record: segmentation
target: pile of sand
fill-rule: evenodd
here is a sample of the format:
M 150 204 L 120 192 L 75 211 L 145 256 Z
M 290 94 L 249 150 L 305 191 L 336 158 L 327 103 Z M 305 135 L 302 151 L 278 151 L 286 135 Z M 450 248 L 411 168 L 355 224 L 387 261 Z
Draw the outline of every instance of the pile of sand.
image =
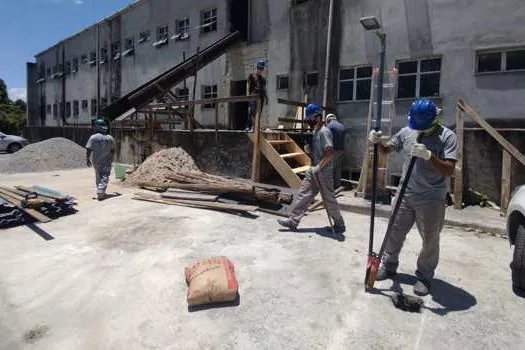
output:
M 190 155 L 183 149 L 179 147 L 164 149 L 153 154 L 149 157 L 132 173 L 126 176 L 124 183 L 128 185 L 135 186 L 145 182 L 164 183 L 170 182 L 165 178 L 174 172 L 195 171 L 199 171 L 199 169 Z

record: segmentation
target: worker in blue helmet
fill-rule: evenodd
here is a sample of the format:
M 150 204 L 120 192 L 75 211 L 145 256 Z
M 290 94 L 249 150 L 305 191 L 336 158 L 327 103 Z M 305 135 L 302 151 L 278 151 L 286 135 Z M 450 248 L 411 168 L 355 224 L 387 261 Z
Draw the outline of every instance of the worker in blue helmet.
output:
M 277 223 L 295 232 L 301 220 L 307 211 L 309 206 L 316 195 L 321 191 L 327 211 L 334 221 L 334 230 L 340 239 L 345 231 L 345 224 L 342 216 L 334 193 L 333 178 L 333 166 L 334 146 L 332 134 L 328 128 L 324 125 L 322 112 L 322 108 L 315 103 L 307 104 L 305 112 L 305 119 L 313 129 L 313 133 L 311 150 L 312 166 L 306 173 L 301 184 L 301 186 L 290 215 L 288 219 L 279 219 Z
M 99 118 L 92 122 L 93 135 L 88 140 L 86 146 L 86 163 L 88 167 L 93 166 L 95 172 L 96 182 L 96 199 L 103 200 L 107 198 L 106 192 L 109 181 L 116 145 L 114 138 L 108 134 L 108 129 L 107 124 L 103 119 Z
M 415 223 L 422 238 L 422 248 L 417 261 L 416 276 L 418 280 L 414 287 L 414 292 L 419 295 L 425 295 L 431 292 L 432 282 L 439 259 L 439 242 L 445 216 L 447 185 L 447 178 L 453 174 L 457 157 L 457 145 L 455 133 L 441 124 L 440 110 L 433 102 L 427 99 L 420 99 L 413 102 L 408 113 L 408 126 L 403 128 L 389 140 L 383 143 L 380 131 L 372 130 L 369 135 L 369 140 L 373 143 L 379 143 L 382 150 L 388 152 L 403 152 L 405 157 L 401 182 L 402 184 L 411 156 L 417 157 L 416 162 L 394 224 L 392 233 L 386 243 L 385 255 L 378 273 L 378 281 L 394 277 L 399 263 L 399 255 L 407 234 Z M 418 135 L 422 133 L 421 141 L 417 142 Z
M 264 71 L 266 66 L 266 62 L 262 59 L 258 59 L 256 63 L 256 68 L 255 72 L 250 74 L 247 80 L 247 85 L 246 89 L 247 95 L 259 95 L 260 97 L 261 113 L 264 102 L 268 103 L 267 90 L 267 81 L 264 75 Z M 255 101 L 250 101 L 248 105 L 248 114 L 246 122 L 246 127 L 245 131 L 253 131 L 254 121 L 255 123 L 256 106 L 257 106 Z

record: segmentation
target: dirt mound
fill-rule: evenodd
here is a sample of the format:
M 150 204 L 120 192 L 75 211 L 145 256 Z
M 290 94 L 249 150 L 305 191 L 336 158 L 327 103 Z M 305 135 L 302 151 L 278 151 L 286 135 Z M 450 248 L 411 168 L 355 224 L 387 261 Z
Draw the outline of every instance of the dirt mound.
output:
M 39 172 L 80 168 L 85 167 L 86 163 L 85 149 L 72 141 L 64 138 L 52 138 L 44 141 L 32 144 L 11 155 L 7 156 L 7 159 L 0 161 L 0 173 L 16 173 Z
M 191 156 L 183 149 L 179 147 L 175 147 L 158 151 L 149 157 L 131 174 L 126 177 L 125 184 L 135 186 L 141 183 L 146 182 L 165 183 L 170 181 L 165 178 L 174 172 L 187 171 L 199 171 L 199 169 Z

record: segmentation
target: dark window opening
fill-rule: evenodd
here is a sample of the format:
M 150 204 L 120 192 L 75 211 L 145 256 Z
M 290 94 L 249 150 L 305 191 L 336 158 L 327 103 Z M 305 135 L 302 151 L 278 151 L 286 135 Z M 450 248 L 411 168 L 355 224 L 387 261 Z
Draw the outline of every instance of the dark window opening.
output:
M 397 98 L 435 97 L 439 96 L 440 92 L 441 62 L 442 62 L 441 58 L 431 58 L 429 59 L 424 59 L 398 63 L 398 69 L 399 73 L 397 91 Z
M 71 104 L 70 102 L 66 102 L 66 108 L 65 112 L 66 118 L 70 118 L 71 116 Z
M 400 98 L 408 98 L 415 97 L 416 95 L 416 87 L 417 75 L 409 75 L 407 76 L 399 76 L 398 81 L 398 93 L 397 97 Z
M 112 43 L 111 48 L 111 56 L 113 60 L 117 60 L 120 59 L 121 53 L 120 41 L 115 41 L 117 42 Z
M 349 68 L 341 69 L 339 73 L 339 101 L 358 101 L 370 99 L 371 87 L 372 73 L 373 71 L 372 66 L 362 66 L 364 67 Z
M 230 31 L 232 32 L 239 31 L 241 37 L 243 41 L 249 41 L 249 30 L 248 25 L 249 11 L 249 1 L 243 0 L 232 0 L 230 6 L 230 12 L 231 26 Z
M 501 51 L 496 53 L 488 53 L 478 54 L 477 59 L 477 72 L 481 73 L 486 72 L 498 72 L 503 70 L 501 65 L 502 61 L 502 55 Z
M 176 22 L 176 34 L 174 38 L 174 39 L 179 40 L 185 40 L 189 38 L 190 28 L 190 21 L 189 17 L 187 17 L 179 21 L 178 19 Z
M 72 62 L 72 72 L 74 73 L 78 72 L 79 68 L 79 60 L 78 58 L 74 58 Z
M 58 108 L 57 103 L 54 103 L 53 106 L 53 117 L 55 120 L 58 116 Z
M 88 101 L 86 100 L 82 100 L 81 107 L 83 112 L 87 112 L 88 110 Z
M 309 86 L 318 86 L 318 73 L 316 72 L 310 72 L 312 73 L 307 73 L 306 78 L 306 85 Z
M 289 87 L 289 76 L 287 75 L 279 75 L 281 76 L 277 76 L 277 90 L 287 90 Z
M 139 44 L 143 43 L 147 41 L 149 41 L 150 35 L 150 31 L 148 30 L 146 31 L 144 31 L 139 34 L 139 38 L 138 42 Z
M 189 98 L 189 89 L 187 88 L 180 88 L 176 90 L 176 93 L 177 99 L 184 100 L 188 100 Z
M 96 99 L 92 99 L 91 102 L 91 114 L 92 116 L 96 116 L 97 114 L 97 101 Z
M 79 101 L 77 100 L 76 99 L 73 103 L 73 115 L 74 117 L 78 117 L 79 115 Z
M 516 70 L 525 70 L 525 50 L 518 50 L 514 51 L 508 51 L 506 54 L 506 69 L 507 71 Z
M 46 107 L 46 112 L 47 114 L 51 114 L 52 112 L 52 107 L 49 103 Z

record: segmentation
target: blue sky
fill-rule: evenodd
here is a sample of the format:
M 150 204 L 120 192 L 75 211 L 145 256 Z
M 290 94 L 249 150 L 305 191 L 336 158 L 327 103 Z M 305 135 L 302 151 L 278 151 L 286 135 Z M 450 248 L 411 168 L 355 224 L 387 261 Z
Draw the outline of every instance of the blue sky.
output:
M 133 0 L 0 0 L 0 33 L 2 33 L 2 40 L 0 40 L 0 77 L 6 82 L 11 99 L 21 98 L 25 99 L 26 75 L 25 62 L 34 62 L 34 55 L 51 46 L 62 39 L 77 32 L 129 4 Z

